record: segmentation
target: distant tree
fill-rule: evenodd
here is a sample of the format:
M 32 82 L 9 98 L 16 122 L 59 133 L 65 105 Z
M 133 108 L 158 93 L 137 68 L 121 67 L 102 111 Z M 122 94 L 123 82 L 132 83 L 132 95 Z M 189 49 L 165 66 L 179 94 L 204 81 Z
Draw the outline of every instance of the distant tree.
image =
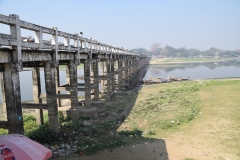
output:
M 148 51 L 144 48 L 135 48 L 137 49 L 132 49 L 131 51 L 141 54 L 147 54 Z
M 152 44 L 150 48 L 151 51 L 154 52 L 155 52 L 157 48 L 160 48 L 161 44 L 162 43 L 156 42 Z

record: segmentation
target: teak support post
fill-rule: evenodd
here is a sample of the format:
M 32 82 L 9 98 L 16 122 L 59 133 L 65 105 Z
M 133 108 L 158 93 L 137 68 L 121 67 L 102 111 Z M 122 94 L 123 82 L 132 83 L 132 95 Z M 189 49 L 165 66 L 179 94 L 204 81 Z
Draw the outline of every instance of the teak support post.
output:
M 123 73 L 123 68 L 122 59 L 118 59 L 118 71 L 119 69 L 118 78 L 118 90 L 121 90 L 122 88 Z
M 7 121 L 7 113 L 6 104 L 6 100 L 4 86 L 3 72 L 0 72 L 0 76 L 1 86 L 2 100 L 2 105 L 0 105 L 0 114 L 1 112 L 0 117 L 0 121 Z
M 14 63 L 10 63 L 8 64 L 4 64 L 4 68 L 3 77 L 4 88 L 5 92 L 1 93 L 5 95 L 3 100 L 5 100 L 6 104 L 7 113 L 8 125 L 9 134 L 15 133 L 24 134 L 23 121 L 22 113 L 21 100 L 20 84 L 19 73 L 20 72 L 16 71 L 16 64 Z
M 89 60 L 85 60 L 84 65 L 84 71 L 85 87 L 85 107 L 91 107 L 91 86 L 90 71 L 90 64 Z
M 106 77 L 107 75 L 107 100 L 110 100 L 111 92 L 111 71 L 110 66 L 111 68 L 110 63 L 110 62 L 108 59 L 106 63 L 107 72 Z
M 94 88 L 94 100 L 99 100 L 99 81 L 98 77 L 99 75 L 98 66 L 98 62 L 94 62 L 93 65 L 93 73 L 94 81 L 94 85 L 98 86 Z
M 56 93 L 55 76 L 55 69 L 57 68 L 52 67 L 51 62 L 46 62 L 44 67 L 45 81 L 46 94 L 47 102 L 48 113 L 49 121 L 49 126 L 50 130 L 57 132 L 59 132 L 58 112 L 57 98 Z
M 40 72 L 40 67 L 33 67 L 32 70 L 32 74 L 33 90 L 33 95 L 34 103 L 42 103 L 42 99 L 40 97 L 41 93 L 41 89 Z M 35 109 L 36 123 L 38 124 L 42 124 L 44 123 L 43 114 L 43 109 Z
M 79 118 L 78 103 L 78 92 L 77 75 L 77 64 L 74 63 L 74 61 L 70 61 L 69 65 L 68 66 L 69 70 L 70 84 L 70 89 L 71 105 L 71 109 L 72 113 L 71 114 L 73 122 L 78 122 Z
M 116 60 L 112 59 L 111 64 L 111 92 L 114 92 L 115 90 L 115 73 L 114 75 L 115 67 L 115 61 Z

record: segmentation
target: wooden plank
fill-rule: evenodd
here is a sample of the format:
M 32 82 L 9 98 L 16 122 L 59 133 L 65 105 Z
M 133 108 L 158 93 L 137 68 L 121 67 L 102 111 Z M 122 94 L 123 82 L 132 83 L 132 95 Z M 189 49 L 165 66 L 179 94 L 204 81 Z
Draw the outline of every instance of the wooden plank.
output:
M 83 88 L 78 88 L 78 91 L 85 91 L 85 87 Z
M 57 98 L 66 99 L 72 98 L 70 96 L 70 95 L 71 94 L 57 94 Z
M 0 43 L 1 45 L 12 46 L 16 46 L 17 42 L 15 39 L 0 39 Z
M 85 83 L 78 83 L 78 86 L 85 86 Z
M 47 104 L 43 104 L 39 103 L 40 104 L 36 103 L 22 103 L 21 106 L 22 104 L 22 108 L 26 108 L 37 109 L 48 109 Z
M 58 91 L 70 91 L 70 87 L 58 87 L 58 89 L 57 87 Z
M 0 14 L 0 23 L 7 24 L 7 25 L 11 25 L 16 23 L 16 20 L 13 19 L 8 16 L 7 16 Z

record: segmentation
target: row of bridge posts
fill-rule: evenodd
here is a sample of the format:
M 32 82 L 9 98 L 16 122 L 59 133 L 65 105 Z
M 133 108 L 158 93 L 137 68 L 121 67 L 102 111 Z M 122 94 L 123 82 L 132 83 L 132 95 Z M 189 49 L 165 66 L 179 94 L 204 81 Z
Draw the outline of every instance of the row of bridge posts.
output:
M 93 60 L 88 59 L 81 61 L 84 65 L 84 84 L 78 82 L 77 68 L 78 64 L 73 60 L 68 61 L 68 63 L 64 62 L 66 66 L 66 85 L 60 85 L 59 74 L 59 68 L 53 66 L 51 61 L 44 62 L 43 65 L 37 66 L 32 66 L 33 103 L 21 103 L 21 95 L 19 73 L 13 63 L 3 64 L 3 72 L 0 73 L 3 102 L 0 109 L 1 115 L 0 127 L 8 129 L 10 133 L 17 133 L 24 134 L 22 112 L 22 108 L 35 108 L 36 120 L 38 124 L 43 124 L 43 112 L 45 108 L 48 112 L 49 124 L 50 129 L 56 132 L 59 132 L 58 112 L 59 110 L 63 111 L 67 115 L 71 117 L 73 122 L 78 122 L 80 116 L 84 116 L 97 117 L 99 112 L 105 111 L 105 101 L 100 98 L 104 98 L 110 101 L 112 93 L 118 90 L 131 89 L 139 85 L 139 78 L 143 77 L 145 72 L 145 68 L 148 62 L 148 58 L 130 57 L 117 58 L 119 59 L 91 59 Z M 44 67 L 45 85 L 46 94 L 41 93 L 40 67 Z M 62 106 L 62 99 L 68 99 L 69 103 L 69 107 L 65 110 Z M 78 100 L 78 91 L 85 91 L 85 98 L 81 101 Z M 102 91 L 99 90 L 99 83 L 102 83 Z M 66 91 L 67 94 L 61 94 L 60 91 Z M 24 63 L 23 63 L 23 66 L 30 66 Z M 100 65 L 98 64 L 102 64 L 101 69 L 99 69 Z

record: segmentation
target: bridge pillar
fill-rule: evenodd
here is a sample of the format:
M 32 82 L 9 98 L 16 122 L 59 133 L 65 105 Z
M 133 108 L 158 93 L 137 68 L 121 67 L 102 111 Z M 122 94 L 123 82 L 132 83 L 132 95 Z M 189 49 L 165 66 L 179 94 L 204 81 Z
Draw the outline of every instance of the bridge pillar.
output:
M 8 128 L 9 134 L 16 133 L 20 134 L 24 134 L 23 121 L 22 113 L 21 100 L 20 84 L 19 73 L 16 69 L 17 65 L 13 63 L 11 64 L 4 64 L 3 80 L 4 85 L 3 88 L 4 88 L 4 92 L 2 92 L 3 96 L 3 101 L 5 101 L 5 104 L 3 106 L 6 104 L 7 115 L 8 123 Z
M 87 59 L 84 63 L 84 75 L 85 83 L 84 81 L 85 85 L 85 107 L 91 107 L 91 86 L 90 71 L 90 63 Z
M 129 61 L 128 56 L 124 61 L 124 84 L 125 88 L 127 86 L 129 86 Z
M 59 93 L 61 93 L 59 89 L 60 85 L 60 80 L 59 71 L 59 67 L 60 66 L 56 67 L 55 72 L 55 78 L 56 82 L 55 80 L 56 86 L 56 94 L 59 95 L 61 94 Z M 62 99 L 60 98 L 57 99 L 58 107 L 62 107 Z M 66 67 L 66 77 L 67 77 L 67 73 L 68 67 Z M 66 79 L 67 82 L 67 78 Z
M 136 58 L 137 60 L 136 64 L 137 62 L 137 70 L 138 74 L 137 81 L 138 86 L 139 86 L 140 80 L 140 73 L 142 66 L 141 68 L 140 64 L 141 66 L 140 61 L 139 57 Z
M 0 121 L 7 121 L 7 116 L 6 101 L 5 96 L 4 83 L 3 72 L 0 72 L 0 78 L 1 86 L 2 100 L 2 105 L 0 105 L 0 113 L 3 113 L 1 114 L 0 115 Z
M 99 100 L 99 81 L 98 77 L 99 75 L 98 66 L 98 62 L 94 62 L 93 65 L 93 72 L 94 80 L 94 84 L 96 87 L 94 89 L 94 98 L 95 100 Z
M 107 72 L 106 77 L 107 75 L 107 100 L 110 100 L 111 94 L 111 71 L 110 66 L 111 68 L 110 63 L 110 62 L 108 59 L 106 63 Z
M 92 91 L 91 86 L 91 64 L 90 60 L 85 60 L 84 65 L 84 72 L 85 94 L 84 106 L 80 106 L 79 109 L 79 116 L 89 117 L 96 118 L 98 117 L 98 111 L 96 107 L 92 106 L 91 93 L 91 89 Z
M 106 76 L 106 65 L 105 61 L 102 61 L 102 66 L 101 75 L 102 77 Z M 104 94 L 106 89 L 105 82 L 105 78 L 102 78 L 101 81 L 101 86 L 102 88 L 101 93 Z
M 129 67 L 129 75 L 128 73 L 129 77 L 129 88 L 132 89 L 133 87 L 133 77 L 134 79 L 133 72 L 133 63 L 132 56 L 129 60 L 129 64 L 130 62 Z
M 95 88 L 94 89 L 94 98 L 91 103 L 92 106 L 97 108 L 98 111 L 101 112 L 105 110 L 106 108 L 105 101 L 99 99 L 99 71 L 98 71 L 99 69 L 98 62 L 93 62 L 93 70 L 94 84 Z
M 51 63 L 50 62 L 46 62 L 44 67 L 45 81 L 46 96 L 47 100 L 48 115 L 49 119 L 49 126 L 52 131 L 59 132 L 58 112 L 57 99 L 56 93 L 55 76 L 55 70 L 56 68 L 51 67 Z
M 40 67 L 33 67 L 32 70 L 32 74 L 33 90 L 33 95 L 34 103 L 42 103 L 42 99 L 40 97 L 41 93 L 41 89 L 40 72 Z M 36 123 L 39 124 L 43 124 L 44 122 L 43 113 L 43 109 L 35 109 Z
M 119 69 L 118 78 L 118 90 L 121 90 L 122 88 L 123 74 L 123 63 L 122 59 L 118 59 L 118 71 Z
M 67 68 L 69 68 L 70 89 L 71 105 L 71 115 L 73 122 L 78 122 L 79 118 L 78 101 L 78 91 L 77 74 L 77 64 L 73 62 L 75 61 L 70 61 Z
M 66 64 L 66 83 L 69 87 L 70 85 L 70 69 L 71 63 L 74 63 L 70 61 L 69 62 L 67 66 Z M 66 104 L 71 104 L 71 100 L 70 99 L 66 99 L 64 100 Z M 70 91 L 66 91 L 67 94 L 70 94 Z
M 135 57 L 133 57 L 132 60 L 132 78 L 133 80 L 132 87 L 133 89 L 136 85 L 136 64 Z
M 111 64 L 111 92 L 113 93 L 115 90 L 115 72 L 114 74 L 115 70 L 115 59 L 112 59 Z

